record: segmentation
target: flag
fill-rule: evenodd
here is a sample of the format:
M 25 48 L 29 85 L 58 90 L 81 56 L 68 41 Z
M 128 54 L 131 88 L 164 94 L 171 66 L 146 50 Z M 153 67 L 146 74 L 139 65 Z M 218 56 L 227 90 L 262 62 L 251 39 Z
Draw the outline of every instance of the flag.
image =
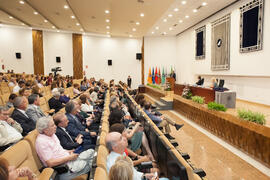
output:
M 152 68 L 149 68 L 148 81 L 149 84 L 152 84 L 151 69 Z
M 159 67 L 158 78 L 158 84 L 162 83 L 161 82 L 161 76 L 160 69 Z
M 173 69 L 171 65 L 171 70 L 170 75 L 172 78 L 173 74 Z
M 155 75 L 155 82 L 157 85 L 158 81 L 158 77 L 157 68 L 156 66 Z
M 154 66 L 152 69 L 152 84 L 155 84 L 155 77 Z
M 165 84 L 166 81 L 164 80 L 166 80 L 165 77 L 164 67 L 163 66 L 162 77 L 162 84 Z

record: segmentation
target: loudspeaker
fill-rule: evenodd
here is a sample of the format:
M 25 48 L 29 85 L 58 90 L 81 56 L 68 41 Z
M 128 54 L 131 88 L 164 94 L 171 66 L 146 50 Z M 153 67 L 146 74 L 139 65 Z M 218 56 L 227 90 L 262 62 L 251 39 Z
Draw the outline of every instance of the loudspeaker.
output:
M 18 53 L 15 53 L 17 59 L 21 59 L 21 53 L 17 52 Z
M 141 60 L 142 58 L 142 53 L 136 53 L 136 58 L 137 60 Z
M 111 66 L 112 64 L 112 60 L 108 60 L 108 66 Z
M 59 63 L 61 62 L 61 57 L 56 57 L 56 62 Z

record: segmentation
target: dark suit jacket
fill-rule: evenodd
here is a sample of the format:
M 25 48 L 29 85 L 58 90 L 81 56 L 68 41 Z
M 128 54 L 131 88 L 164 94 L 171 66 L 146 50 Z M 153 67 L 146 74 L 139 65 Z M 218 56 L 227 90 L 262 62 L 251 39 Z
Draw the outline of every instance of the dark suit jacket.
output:
M 11 118 L 12 118 L 17 122 L 20 124 L 23 129 L 22 135 L 24 136 L 28 134 L 31 131 L 35 129 L 35 123 L 32 119 L 27 117 L 21 112 L 17 109 L 14 109 L 13 114 L 12 112 Z
M 56 100 L 53 96 L 51 99 L 50 98 L 48 102 L 50 109 L 55 109 L 55 113 L 58 112 L 62 107 L 63 109 L 63 106 L 61 102 L 59 101 L 61 100 Z
M 81 121 L 80 123 L 78 118 L 77 120 L 72 116 L 70 115 L 72 114 L 66 113 L 66 115 L 69 121 L 68 125 L 66 129 L 68 131 L 71 136 L 71 137 L 75 138 L 79 135 L 77 134 L 81 134 L 85 137 L 83 138 L 90 138 L 90 133 L 85 131 L 86 127 L 82 125 Z
M 76 142 L 73 138 L 73 142 L 67 134 L 62 128 L 58 127 L 57 126 L 56 133 L 56 134 L 60 142 L 61 146 L 65 149 L 69 150 L 77 148 L 80 145 L 77 143 Z

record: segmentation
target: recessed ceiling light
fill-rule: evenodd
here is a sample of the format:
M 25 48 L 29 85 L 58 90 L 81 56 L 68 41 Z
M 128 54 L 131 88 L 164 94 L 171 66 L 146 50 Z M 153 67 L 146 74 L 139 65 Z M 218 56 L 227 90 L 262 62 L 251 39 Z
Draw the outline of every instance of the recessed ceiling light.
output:
M 83 31 L 82 27 L 80 30 L 81 31 Z
M 44 22 L 47 23 L 49 21 L 45 19 Z
M 140 16 L 143 17 L 144 17 L 144 13 L 140 13 Z
M 37 13 L 39 12 L 34 12 L 35 15 L 39 14 Z
M 185 18 L 189 18 L 189 15 L 186 15 Z
M 106 29 L 110 29 L 110 26 L 106 26 Z
M 174 15 L 170 14 L 169 13 L 168 17 L 172 17 Z
M 179 20 L 179 23 L 182 23 L 183 21 L 184 20 Z
M 136 28 L 132 28 L 132 31 L 136 31 Z
M 73 15 L 70 17 L 73 19 L 75 19 L 75 16 Z
M 138 22 L 136 22 L 136 25 L 140 25 L 140 23 Z
M 57 32 L 60 32 L 58 29 Z
M 177 8 L 174 9 L 175 13 L 176 12 L 180 10 Z
M 24 4 L 24 1 L 19 1 L 20 4 Z
M 167 22 L 167 19 L 163 19 L 164 22 Z
M 193 9 L 194 14 L 195 13 L 199 11 L 197 9 Z
M 109 10 L 105 10 L 105 13 L 108 14 L 111 12 Z
M 110 34 L 110 32 L 107 32 L 107 34 Z
M 188 2 L 185 1 L 180 2 L 184 5 Z
M 129 37 L 134 37 L 131 35 L 129 35 Z
M 64 8 L 67 9 L 70 7 L 68 5 L 64 5 Z
M 13 17 L 11 16 L 8 17 L 11 19 L 13 19 Z
M 55 26 L 52 26 L 53 29 L 55 29 Z
M 206 6 L 207 4 L 208 3 L 204 2 L 203 1 L 202 6 Z
M 2 25 L 4 24 L 0 24 L 0 27 L 4 26 Z
M 172 28 L 171 26 L 169 29 L 170 31 L 174 29 Z
M 77 23 L 75 24 L 78 26 L 81 24 Z
M 108 19 L 106 19 L 106 22 L 109 23 L 111 21 Z
M 23 23 L 21 23 L 21 25 L 26 25 Z
M 153 34 L 154 34 L 154 31 L 150 32 Z
M 107 35 L 108 38 L 112 37 L 110 36 L 112 35 Z
M 154 28 L 157 30 L 160 28 L 158 26 Z
M 163 31 L 163 35 L 166 35 L 168 33 L 164 32 Z

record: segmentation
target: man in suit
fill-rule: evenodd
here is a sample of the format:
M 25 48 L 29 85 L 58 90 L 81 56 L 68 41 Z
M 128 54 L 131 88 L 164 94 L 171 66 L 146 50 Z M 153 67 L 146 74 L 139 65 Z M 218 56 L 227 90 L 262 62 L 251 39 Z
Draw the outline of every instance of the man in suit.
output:
M 22 96 L 18 97 L 16 97 L 14 101 L 14 106 L 15 108 L 11 116 L 14 120 L 20 124 L 23 129 L 22 135 L 24 136 L 28 134 L 31 131 L 35 129 L 35 124 L 34 120 L 29 117 L 26 113 L 25 110 L 26 110 L 28 105 L 28 101 L 26 97 Z
M 77 113 L 79 108 L 79 104 L 75 101 L 70 101 L 65 105 L 66 115 L 69 121 L 68 125 L 66 129 L 71 136 L 72 138 L 76 138 L 80 133 L 83 137 L 84 141 L 86 140 L 89 141 L 90 144 L 94 145 L 96 141 L 96 132 L 89 132 L 89 130 L 83 125 L 82 124 L 76 116 Z
M 46 116 L 42 111 L 40 107 L 38 106 L 40 106 L 40 102 L 39 95 L 35 94 L 33 94 L 28 97 L 28 99 L 29 105 L 27 109 L 26 110 L 26 114 L 32 119 L 33 119 L 36 123 L 38 119 L 42 117 Z
M 75 139 L 71 137 L 67 130 L 66 129 L 68 125 L 69 121 L 64 113 L 60 112 L 59 112 L 53 116 L 53 119 L 57 127 L 56 132 L 56 134 L 59 140 L 61 145 L 64 149 L 71 150 L 77 148 L 81 145 L 82 145 L 82 151 L 89 149 L 91 146 L 92 145 L 87 142 L 89 141 L 84 141 L 83 136 L 84 135 L 79 134 Z
M 132 80 L 130 76 L 128 76 L 127 83 L 129 88 L 131 88 L 131 86 Z
M 60 93 L 57 91 L 55 91 L 51 94 L 53 94 L 53 97 L 49 99 L 48 103 L 50 108 L 50 109 L 54 109 L 55 111 L 56 114 L 62 107 L 63 109 L 63 104 L 61 103 L 59 99 L 60 99 Z

